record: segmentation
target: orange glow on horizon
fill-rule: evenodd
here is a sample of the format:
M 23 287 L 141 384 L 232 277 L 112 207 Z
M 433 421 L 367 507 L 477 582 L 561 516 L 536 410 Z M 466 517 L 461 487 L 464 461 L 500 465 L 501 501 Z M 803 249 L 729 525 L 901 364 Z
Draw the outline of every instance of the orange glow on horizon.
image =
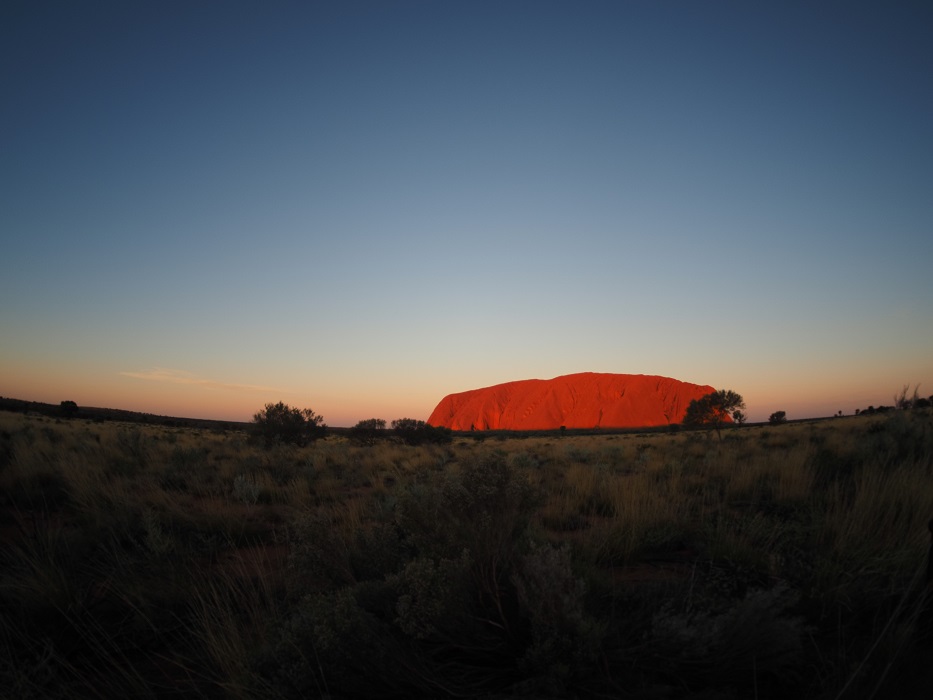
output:
M 271 384 L 287 384 L 282 380 L 224 381 L 177 370 L 161 369 L 113 371 L 99 366 L 83 367 L 60 365 L 48 372 L 25 363 L 7 363 L 0 379 L 0 393 L 7 397 L 56 404 L 69 399 L 85 406 L 121 409 L 168 416 L 248 422 L 267 403 L 281 401 L 293 406 L 312 409 L 333 427 L 349 427 L 366 418 L 382 418 L 388 422 L 405 416 L 425 421 L 444 396 L 462 391 L 470 379 L 434 376 L 423 378 L 423 384 L 407 386 L 400 379 L 372 376 L 342 388 L 336 378 L 314 390 L 315 377 L 304 377 L 301 385 L 284 390 Z M 713 387 L 737 390 L 745 398 L 749 422 L 764 422 L 773 411 L 785 410 L 790 418 L 810 418 L 832 416 L 841 410 L 847 415 L 870 406 L 891 405 L 905 382 L 896 378 L 897 370 L 886 370 L 871 376 L 863 374 L 854 382 L 835 375 L 818 382 L 813 376 L 776 381 L 773 376 L 757 382 L 752 375 L 736 377 L 736 382 L 709 382 Z M 911 383 L 909 391 L 919 384 L 920 397 L 933 394 L 933 376 L 929 382 L 920 381 Z M 689 378 L 696 381 L 700 372 Z

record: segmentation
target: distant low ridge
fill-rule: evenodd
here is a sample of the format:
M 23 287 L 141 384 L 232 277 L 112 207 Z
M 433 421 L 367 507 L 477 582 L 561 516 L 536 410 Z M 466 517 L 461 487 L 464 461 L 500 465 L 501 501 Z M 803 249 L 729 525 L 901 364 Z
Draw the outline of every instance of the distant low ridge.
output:
M 714 391 L 714 387 L 689 383 L 661 376 L 602 373 L 589 372 L 560 376 L 549 380 L 533 379 L 510 382 L 448 395 L 441 400 L 428 419 L 428 424 L 458 430 L 547 430 L 561 428 L 610 428 L 649 427 L 680 423 L 690 402 Z

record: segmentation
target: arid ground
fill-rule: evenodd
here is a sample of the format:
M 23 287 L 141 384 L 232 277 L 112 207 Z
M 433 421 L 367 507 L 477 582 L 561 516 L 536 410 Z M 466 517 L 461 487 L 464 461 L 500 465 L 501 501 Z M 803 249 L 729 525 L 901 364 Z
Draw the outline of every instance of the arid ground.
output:
M 0 413 L 0 684 L 10 698 L 184 697 L 279 698 L 327 697 L 812 698 L 927 697 L 933 636 L 926 597 L 933 497 L 933 414 L 926 409 L 794 424 L 730 428 L 721 439 L 705 431 L 520 437 L 457 435 L 446 445 L 408 446 L 387 438 L 367 446 L 333 434 L 304 448 L 253 444 L 241 433 Z

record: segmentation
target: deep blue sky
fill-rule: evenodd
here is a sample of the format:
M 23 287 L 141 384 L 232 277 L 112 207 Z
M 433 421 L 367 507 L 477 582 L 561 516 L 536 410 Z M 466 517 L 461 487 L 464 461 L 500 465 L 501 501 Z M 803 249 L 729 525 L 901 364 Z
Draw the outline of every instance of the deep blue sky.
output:
M 176 414 L 247 418 L 268 399 L 312 407 L 336 426 L 372 416 L 425 418 L 445 394 L 504 381 L 587 371 L 659 374 L 741 392 L 754 420 L 781 408 L 795 418 L 887 402 L 907 382 L 933 394 L 933 11 L 929 3 L 556 2 L 94 3 L 13 1 L 0 8 L 0 395 L 114 406 Z

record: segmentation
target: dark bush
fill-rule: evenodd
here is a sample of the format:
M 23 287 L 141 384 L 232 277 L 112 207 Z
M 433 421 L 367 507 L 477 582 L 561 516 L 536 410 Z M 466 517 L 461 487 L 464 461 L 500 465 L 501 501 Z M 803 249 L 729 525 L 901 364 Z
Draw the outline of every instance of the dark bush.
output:
M 445 444 L 452 441 L 452 433 L 450 429 L 438 426 L 432 426 L 424 421 L 407 418 L 403 418 L 392 421 L 392 428 L 396 437 L 406 444 L 410 445 L 433 444 Z
M 732 390 L 718 390 L 710 393 L 698 399 L 692 400 L 687 408 L 682 421 L 683 425 L 689 427 L 706 427 L 715 429 L 721 440 L 721 430 L 729 422 L 739 422 L 733 417 L 737 412 L 744 422 L 745 416 L 744 412 L 745 406 L 743 397 Z
M 908 461 L 921 459 L 933 451 L 933 430 L 928 419 L 919 412 L 903 411 L 892 411 L 885 419 L 871 426 L 862 438 L 860 447 L 866 459 L 871 457 L 887 465 L 897 465 Z
M 521 660 L 521 665 L 526 674 L 535 679 L 535 685 L 542 690 L 563 690 L 582 674 L 590 675 L 597 659 L 599 648 L 605 629 L 585 611 L 586 584 L 572 573 L 569 546 L 556 548 L 549 544 L 542 544 L 532 548 L 521 560 L 512 578 L 523 615 L 529 621 L 531 641 Z
M 389 640 L 378 620 L 361 608 L 350 588 L 330 593 L 308 595 L 293 609 L 278 631 L 278 638 L 257 663 L 259 672 L 268 677 L 277 697 L 290 698 L 330 697 L 333 692 L 338 697 L 370 697 L 376 687 L 384 690 L 390 685 L 393 666 L 387 659 Z M 395 675 L 401 674 L 403 670 L 397 669 Z
M 268 403 L 264 409 L 254 415 L 250 431 L 253 438 L 261 441 L 270 446 L 277 442 L 303 446 L 325 436 L 327 427 L 323 422 L 323 417 L 314 413 L 311 409 L 300 409 L 291 407 L 281 401 L 276 404 Z
M 350 429 L 349 434 L 350 439 L 361 444 L 372 446 L 381 438 L 385 436 L 386 421 L 383 419 L 372 418 L 370 419 L 362 420 Z

